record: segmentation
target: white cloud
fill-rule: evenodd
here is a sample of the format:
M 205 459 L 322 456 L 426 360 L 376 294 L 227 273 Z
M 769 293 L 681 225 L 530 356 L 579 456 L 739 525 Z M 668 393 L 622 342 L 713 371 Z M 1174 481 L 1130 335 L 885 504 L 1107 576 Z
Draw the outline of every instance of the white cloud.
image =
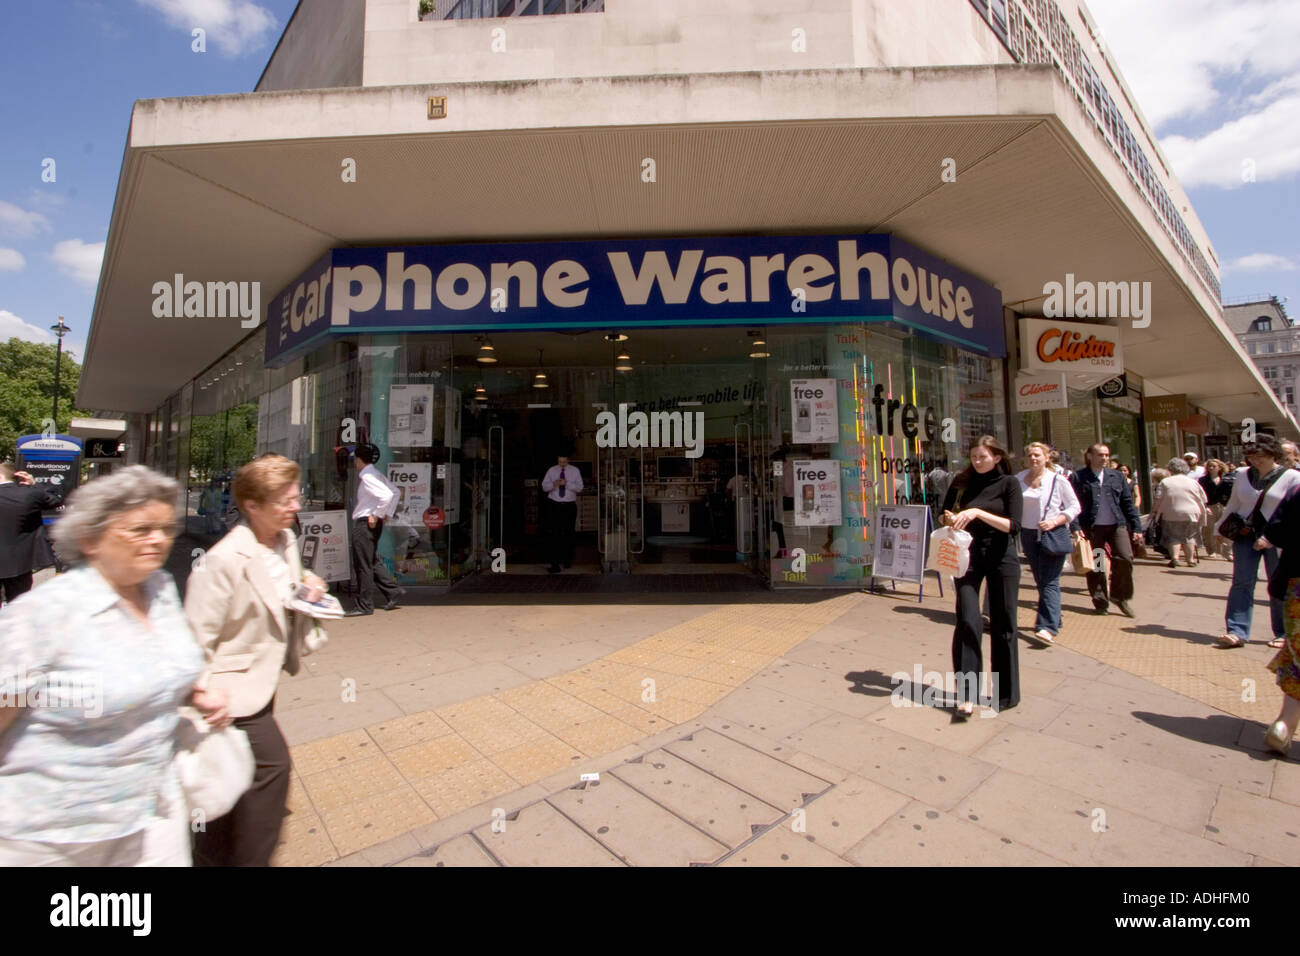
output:
M 106 243 L 86 243 L 79 239 L 70 239 L 57 242 L 52 250 L 51 257 L 59 267 L 60 271 L 79 282 L 92 286 L 97 285 Z
M 26 261 L 22 254 L 16 250 L 8 248 L 0 247 L 0 272 L 9 271 L 20 271 L 25 267 Z
M 53 333 L 32 325 L 13 313 L 7 310 L 0 309 L 0 341 L 7 341 L 14 337 L 27 341 L 49 344 L 54 344 L 57 340 Z
M 1207 184 L 1233 189 L 1255 181 L 1264 182 L 1285 179 L 1300 173 L 1300 93 L 1279 99 L 1260 110 L 1229 121 L 1202 137 L 1166 136 L 1160 143 L 1185 188 Z
M 1300 5 L 1288 0 L 1160 0 L 1088 0 L 1107 45 L 1118 61 L 1117 66 L 1136 95 L 1147 119 L 1157 127 L 1172 118 L 1197 116 L 1222 111 L 1224 95 L 1216 89 L 1215 76 L 1270 79 L 1294 75 L 1300 67 L 1295 51 L 1300 42 Z
M 18 237 L 30 237 L 41 231 L 48 231 L 51 227 L 49 220 L 39 212 L 29 212 L 14 204 L 0 200 L 0 234 Z
M 43 188 L 30 188 L 25 199 L 25 204 L 32 209 L 41 209 L 52 211 L 65 206 L 68 198 L 63 194 L 52 191 L 53 186 L 47 186 Z
M 1254 181 L 1282 180 L 1300 173 L 1300 56 L 1300 4 L 1288 0 L 1146 0 L 1088 0 L 1105 40 L 1147 120 L 1157 129 L 1175 120 L 1218 123 L 1203 135 L 1168 135 L 1160 142 L 1183 186 L 1212 185 L 1230 189 Z M 1244 175 L 1246 159 L 1254 162 L 1250 175 Z M 1263 85 L 1257 92 L 1248 94 L 1245 88 Z
M 1226 265 L 1222 271 L 1225 275 L 1230 272 L 1249 271 L 1292 271 L 1297 267 L 1293 261 L 1285 257 L 1271 253 L 1253 253 L 1234 260 Z
M 214 45 L 226 56 L 240 56 L 263 47 L 277 26 L 275 17 L 269 10 L 249 0 L 136 0 L 141 4 L 162 14 L 169 25 L 189 33 L 196 27 L 206 30 L 206 40 Z

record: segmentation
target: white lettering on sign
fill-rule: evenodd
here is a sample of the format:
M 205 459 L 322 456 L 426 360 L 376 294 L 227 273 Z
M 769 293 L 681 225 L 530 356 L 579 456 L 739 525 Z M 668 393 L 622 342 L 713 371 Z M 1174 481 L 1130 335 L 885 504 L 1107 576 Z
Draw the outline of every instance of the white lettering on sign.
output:
M 685 305 L 695 297 L 709 305 L 773 302 L 773 282 L 783 279 L 789 294 L 802 302 L 889 300 L 891 296 L 936 318 L 974 328 L 974 296 L 968 286 L 913 263 L 905 257 L 870 251 L 860 254 L 858 239 L 838 240 L 834 256 L 812 253 L 739 256 L 707 255 L 704 249 L 646 249 L 637 263 L 628 251 L 608 251 L 604 254 L 624 307 L 645 306 L 657 298 L 667 305 Z M 330 325 L 348 325 L 354 313 L 367 313 L 379 306 L 386 312 L 429 311 L 439 307 L 461 312 L 489 304 L 488 289 L 506 290 L 509 301 L 523 309 L 537 308 L 541 302 L 566 310 L 586 305 L 591 273 L 576 259 L 559 259 L 547 265 L 522 259 L 497 262 L 443 262 L 435 269 L 420 263 L 407 264 L 408 250 L 387 251 L 382 267 L 367 265 L 325 267 L 322 274 L 303 281 L 281 296 L 281 341 L 328 311 Z M 776 299 L 786 298 L 778 287 Z
M 599 411 L 596 417 L 597 434 L 596 441 L 598 447 L 642 448 L 646 447 L 659 448 L 683 447 L 687 458 L 699 458 L 703 453 L 704 430 L 704 413 L 660 412 L 647 413 L 639 411 L 629 412 L 627 404 L 620 404 L 617 415 L 611 411 Z

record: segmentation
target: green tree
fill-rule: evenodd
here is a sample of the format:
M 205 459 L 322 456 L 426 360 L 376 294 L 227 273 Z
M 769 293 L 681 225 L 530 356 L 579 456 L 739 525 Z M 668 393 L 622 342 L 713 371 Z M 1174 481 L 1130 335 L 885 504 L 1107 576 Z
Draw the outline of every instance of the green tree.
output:
M 256 453 L 258 406 L 257 402 L 246 402 L 227 411 L 205 416 L 196 416 L 192 419 L 190 434 L 190 458 L 191 470 L 196 480 L 206 482 L 214 473 L 229 469 L 236 469 L 251 460 Z
M 57 346 L 30 342 L 11 337 L 7 343 L 0 343 L 0 459 L 12 459 L 16 453 L 16 439 L 22 435 L 40 433 L 44 421 L 49 418 L 53 409 L 53 389 Z M 90 417 L 94 414 L 88 410 L 72 408 L 81 368 L 65 351 L 60 364 L 58 418 L 55 431 L 66 435 L 73 417 Z

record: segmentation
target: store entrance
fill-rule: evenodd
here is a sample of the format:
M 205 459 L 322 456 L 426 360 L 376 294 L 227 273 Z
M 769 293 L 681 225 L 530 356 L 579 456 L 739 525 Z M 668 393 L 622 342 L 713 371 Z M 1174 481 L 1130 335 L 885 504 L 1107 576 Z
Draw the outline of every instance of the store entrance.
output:
M 619 338 L 619 333 L 506 333 L 467 340 L 457 348 L 457 386 L 461 390 L 474 513 L 473 569 L 480 574 L 554 576 L 552 561 L 562 565 L 558 575 L 757 574 L 766 566 L 762 477 L 765 406 L 744 332 L 733 330 L 664 330 Z M 544 485 L 547 473 L 564 458 L 569 502 L 555 502 Z M 720 357 L 710 362 L 697 362 L 712 351 Z

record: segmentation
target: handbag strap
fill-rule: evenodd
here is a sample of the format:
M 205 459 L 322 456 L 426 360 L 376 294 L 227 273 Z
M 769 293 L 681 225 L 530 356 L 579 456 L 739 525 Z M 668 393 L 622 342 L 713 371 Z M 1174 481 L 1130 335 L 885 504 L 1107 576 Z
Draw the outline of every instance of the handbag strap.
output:
M 1288 469 L 1284 466 L 1278 466 L 1272 476 L 1268 479 L 1260 490 L 1256 504 L 1247 520 L 1252 529 L 1258 529 L 1258 523 L 1262 521 L 1262 509 L 1266 495 L 1271 488 L 1282 476 Z

